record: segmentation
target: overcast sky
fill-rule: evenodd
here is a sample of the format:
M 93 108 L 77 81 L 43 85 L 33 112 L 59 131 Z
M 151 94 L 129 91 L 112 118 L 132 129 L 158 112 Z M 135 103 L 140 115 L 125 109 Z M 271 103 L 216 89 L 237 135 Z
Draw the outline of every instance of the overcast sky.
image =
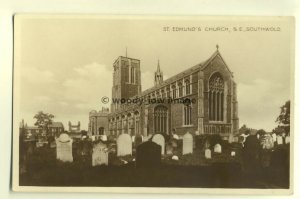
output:
M 176 74 L 209 58 L 216 49 L 216 44 L 220 45 L 219 50 L 234 75 L 237 86 L 239 109 L 240 126 L 244 124 L 253 128 L 271 130 L 276 126 L 275 121 L 280 111 L 279 107 L 291 98 L 291 70 L 292 40 L 290 36 L 292 31 L 290 24 L 284 18 L 261 18 L 243 19 L 235 18 L 196 19 L 186 18 L 182 21 L 178 18 L 152 19 L 105 19 L 97 17 L 79 16 L 59 16 L 54 17 L 27 17 L 16 19 L 15 50 L 15 79 L 18 79 L 15 88 L 16 92 L 15 97 L 19 112 L 18 118 L 23 118 L 30 125 L 34 124 L 33 116 L 40 110 L 56 115 L 54 121 L 62 121 L 66 129 L 68 120 L 75 124 L 80 121 L 83 129 L 88 129 L 88 115 L 91 110 L 100 110 L 102 106 L 101 97 L 106 96 L 111 96 L 113 62 L 119 56 L 125 56 L 125 48 L 128 47 L 128 56 L 141 60 L 142 82 L 142 90 L 151 87 L 153 83 L 153 75 L 159 58 L 161 68 L 166 78 Z M 280 28 L 280 31 L 247 31 L 237 32 L 233 31 L 232 27 L 271 27 Z M 163 31 L 163 27 L 201 27 L 201 31 L 190 32 L 182 31 Z M 205 31 L 205 27 L 228 27 L 228 31 Z

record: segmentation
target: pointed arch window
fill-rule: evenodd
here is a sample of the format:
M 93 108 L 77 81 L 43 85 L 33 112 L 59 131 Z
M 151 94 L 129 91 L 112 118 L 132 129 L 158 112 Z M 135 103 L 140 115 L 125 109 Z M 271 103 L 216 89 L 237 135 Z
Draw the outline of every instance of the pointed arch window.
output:
M 133 67 L 132 66 L 130 70 L 131 74 L 130 76 L 131 78 L 131 83 L 134 84 L 135 80 L 134 82 L 135 74 L 135 68 Z
M 186 95 L 189 95 L 190 93 L 190 82 L 187 78 L 185 81 L 185 89 Z
M 192 125 L 192 109 L 191 104 L 185 104 L 184 107 L 184 125 Z
M 212 121 L 223 121 L 224 117 L 223 119 L 224 97 L 224 81 L 220 73 L 214 73 L 209 80 L 209 105 L 209 120 Z
M 178 93 L 179 97 L 182 97 L 183 95 L 183 87 L 182 82 L 179 82 L 178 85 Z

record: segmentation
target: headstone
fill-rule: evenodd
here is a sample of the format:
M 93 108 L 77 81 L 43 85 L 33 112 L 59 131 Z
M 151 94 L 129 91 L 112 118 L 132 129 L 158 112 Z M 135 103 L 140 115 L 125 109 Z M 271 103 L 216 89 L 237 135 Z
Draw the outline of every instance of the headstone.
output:
M 290 138 L 291 137 L 287 136 L 285 138 L 285 144 L 291 143 L 290 142 Z
M 207 159 L 211 159 L 211 150 L 209 149 L 205 149 L 205 158 Z
M 283 140 L 282 136 L 278 135 L 277 138 L 277 143 L 278 145 L 282 145 L 283 144 Z
M 173 139 L 179 140 L 177 139 L 179 139 L 179 136 L 177 134 L 173 134 Z
M 98 142 L 93 146 L 92 161 L 92 166 L 103 165 L 108 165 L 108 150 L 106 144 L 102 143 L 103 142 Z
M 274 146 L 274 144 L 272 136 L 268 134 L 264 135 L 261 139 L 261 142 L 260 143 L 263 149 L 272 149 Z
M 165 153 L 165 141 L 164 137 L 160 134 L 155 134 L 152 139 L 152 141 L 161 146 L 161 154 L 164 155 Z
M 136 135 L 134 140 L 135 146 L 136 146 L 140 145 L 143 141 L 143 136 L 141 135 Z
M 72 147 L 72 140 L 67 134 L 63 133 L 56 139 L 56 147 L 57 155 L 57 159 L 62 161 L 65 162 L 73 162 Z
M 183 144 L 182 153 L 183 155 L 193 153 L 193 137 L 188 131 L 183 137 Z
M 174 160 L 178 161 L 179 159 L 179 157 L 175 155 L 173 157 L 172 155 L 172 160 Z
M 228 138 L 228 143 L 233 143 L 234 142 L 234 138 L 233 134 L 230 134 Z
M 107 141 L 107 136 L 105 135 L 101 135 L 100 138 L 102 141 Z
M 233 158 L 236 154 L 236 152 L 235 151 L 231 151 L 231 155 Z
M 132 145 L 131 136 L 128 134 L 121 134 L 117 139 L 117 156 L 133 155 L 132 154 Z
M 273 142 L 276 142 L 277 140 L 277 135 L 274 133 L 272 134 Z
M 141 168 L 151 168 L 160 166 L 161 162 L 161 146 L 151 141 L 147 141 L 137 146 L 136 158 L 136 167 Z
M 214 147 L 214 153 L 222 153 L 222 148 L 220 144 L 216 144 Z
M 166 146 L 166 154 L 169 155 L 173 155 L 173 147 L 171 143 L 167 143 Z
M 260 134 L 259 134 L 256 135 L 258 140 L 260 138 Z
M 200 135 L 199 131 L 197 131 L 199 130 L 195 131 L 195 135 Z

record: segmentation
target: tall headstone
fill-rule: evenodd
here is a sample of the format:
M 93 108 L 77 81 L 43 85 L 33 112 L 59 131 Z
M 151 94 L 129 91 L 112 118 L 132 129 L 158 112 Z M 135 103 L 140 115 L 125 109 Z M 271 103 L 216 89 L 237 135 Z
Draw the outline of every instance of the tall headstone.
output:
M 205 158 L 207 159 L 211 159 L 211 150 L 209 149 L 205 149 Z
M 108 165 L 108 150 L 106 144 L 102 143 L 103 142 L 98 142 L 93 146 L 92 161 L 92 166 L 103 165 Z
M 222 153 L 222 148 L 220 144 L 216 144 L 214 147 L 214 152 L 217 153 Z
M 183 144 L 182 153 L 183 155 L 193 153 L 193 137 L 188 131 L 183 137 Z
M 56 139 L 56 147 L 57 155 L 57 159 L 62 161 L 65 162 L 73 162 L 72 147 L 72 140 L 67 134 L 63 133 Z
M 147 141 L 143 143 L 139 145 L 138 144 L 136 155 L 136 159 L 135 157 L 136 163 L 136 167 L 141 168 L 151 168 L 160 166 L 161 162 L 161 146 L 151 141 Z
M 276 142 L 277 140 L 277 136 L 274 132 L 272 135 L 273 142 Z
M 283 144 L 283 140 L 282 136 L 278 135 L 277 138 L 277 143 L 278 145 L 282 145 Z
M 121 134 L 117 139 L 117 156 L 133 155 L 132 154 L 132 145 L 131 136 L 128 134 Z
M 152 141 L 161 146 L 161 154 L 164 155 L 165 153 L 165 141 L 164 137 L 160 134 L 155 134 L 152 139 Z

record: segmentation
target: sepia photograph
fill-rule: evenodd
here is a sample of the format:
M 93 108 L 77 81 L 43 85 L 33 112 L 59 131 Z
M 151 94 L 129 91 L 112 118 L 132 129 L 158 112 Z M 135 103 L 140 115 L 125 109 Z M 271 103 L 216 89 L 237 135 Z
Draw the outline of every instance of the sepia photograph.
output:
M 77 15 L 15 14 L 14 19 L 13 113 L 13 141 L 12 182 L 14 191 L 47 192 L 119 192 L 142 193 L 195 193 L 210 193 L 247 194 L 291 194 L 293 190 L 293 122 L 295 21 L 293 17 L 231 17 L 179 16 Z

